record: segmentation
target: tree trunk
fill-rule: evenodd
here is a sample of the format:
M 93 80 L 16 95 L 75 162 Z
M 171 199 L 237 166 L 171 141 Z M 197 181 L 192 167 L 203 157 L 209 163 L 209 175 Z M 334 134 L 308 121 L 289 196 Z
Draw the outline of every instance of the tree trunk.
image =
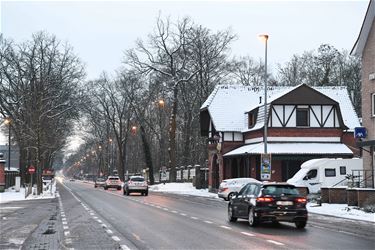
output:
M 141 136 L 144 152 L 146 164 L 149 170 L 149 175 L 150 185 L 153 185 L 154 183 L 154 174 L 152 158 L 149 144 L 146 137 L 146 133 L 144 128 L 141 124 L 140 128 Z
M 171 183 L 176 181 L 176 126 L 177 106 L 177 101 L 178 90 L 177 86 L 175 86 L 173 92 L 173 103 L 170 121 L 169 136 L 169 149 L 168 147 L 169 157 L 170 177 L 170 179 Z

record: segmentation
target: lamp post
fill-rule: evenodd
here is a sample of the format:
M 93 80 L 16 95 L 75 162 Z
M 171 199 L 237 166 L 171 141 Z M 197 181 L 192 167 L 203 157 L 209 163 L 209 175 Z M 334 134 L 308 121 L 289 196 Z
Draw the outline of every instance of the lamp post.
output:
M 8 170 L 10 170 L 10 165 L 11 161 L 10 156 L 11 158 L 11 123 L 12 121 L 10 117 L 6 117 L 8 118 L 5 118 L 4 124 L 8 125 L 9 128 L 8 133 Z
M 266 34 L 262 34 L 258 36 L 265 44 L 265 64 L 264 83 L 264 154 L 267 154 L 267 125 L 268 127 L 267 120 L 268 122 L 267 115 L 267 52 L 268 38 L 270 37 Z

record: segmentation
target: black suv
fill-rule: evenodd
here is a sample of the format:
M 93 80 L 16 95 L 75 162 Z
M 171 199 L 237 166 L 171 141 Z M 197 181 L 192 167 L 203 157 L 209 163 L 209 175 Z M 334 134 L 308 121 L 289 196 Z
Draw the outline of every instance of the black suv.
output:
M 266 221 L 270 221 L 274 222 L 279 221 L 294 222 L 297 228 L 305 228 L 308 216 L 306 208 L 306 198 L 300 195 L 296 187 L 292 185 L 284 183 L 264 183 L 260 184 L 256 183 L 249 183 L 242 188 L 239 193 L 236 193 L 230 201 L 228 205 L 228 220 L 231 222 L 235 222 L 239 218 L 248 220 L 250 226 L 255 227 L 259 222 Z

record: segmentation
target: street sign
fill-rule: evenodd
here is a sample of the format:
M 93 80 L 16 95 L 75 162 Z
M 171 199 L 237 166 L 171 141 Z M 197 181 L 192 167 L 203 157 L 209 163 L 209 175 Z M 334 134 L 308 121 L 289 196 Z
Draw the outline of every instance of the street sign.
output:
M 35 173 L 35 167 L 34 166 L 30 166 L 28 169 L 29 174 L 31 174 Z
M 271 178 L 271 154 L 262 154 L 261 157 L 261 180 L 270 180 Z
M 366 138 L 367 136 L 367 131 L 365 127 L 355 127 L 354 133 L 354 137 L 357 138 Z

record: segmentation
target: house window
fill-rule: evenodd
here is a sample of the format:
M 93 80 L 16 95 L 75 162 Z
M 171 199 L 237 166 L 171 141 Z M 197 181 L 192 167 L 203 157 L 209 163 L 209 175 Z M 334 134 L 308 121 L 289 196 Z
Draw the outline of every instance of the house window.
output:
M 299 126 L 305 126 L 303 127 L 309 126 L 309 110 L 305 108 L 297 108 L 296 113 L 296 125 Z
M 375 93 L 372 93 L 371 98 L 372 96 L 371 101 L 371 114 L 374 118 L 375 116 Z
M 346 175 L 346 166 L 340 166 L 340 175 Z
M 328 177 L 335 177 L 336 175 L 336 169 L 332 168 L 329 168 L 325 169 L 325 176 Z
M 248 128 L 252 128 L 254 126 L 256 121 L 255 116 L 255 112 L 252 112 L 248 113 Z

